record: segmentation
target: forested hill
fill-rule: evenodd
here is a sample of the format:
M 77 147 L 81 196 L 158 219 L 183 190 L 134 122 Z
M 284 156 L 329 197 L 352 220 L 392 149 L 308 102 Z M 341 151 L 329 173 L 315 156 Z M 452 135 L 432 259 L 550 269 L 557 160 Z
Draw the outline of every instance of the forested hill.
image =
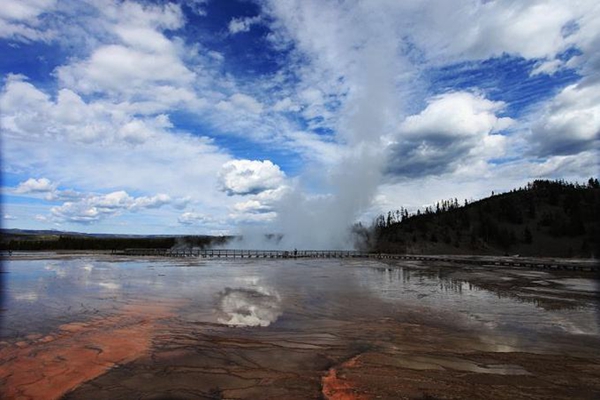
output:
M 461 203 L 456 199 L 442 201 L 415 214 L 410 214 L 403 208 L 378 217 L 375 221 L 371 235 L 371 241 L 375 250 L 385 252 L 399 252 L 431 254 L 487 254 L 565 257 L 598 257 L 598 244 L 600 240 L 600 185 L 597 179 L 591 179 L 585 185 L 560 181 L 537 180 L 521 188 L 470 203 Z

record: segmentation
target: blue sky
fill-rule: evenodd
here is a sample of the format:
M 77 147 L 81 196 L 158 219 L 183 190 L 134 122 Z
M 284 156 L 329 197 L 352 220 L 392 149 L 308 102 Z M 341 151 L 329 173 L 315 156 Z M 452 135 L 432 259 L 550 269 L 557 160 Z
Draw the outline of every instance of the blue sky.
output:
M 353 221 L 369 221 L 375 214 L 402 206 L 414 210 L 444 198 L 481 198 L 493 191 L 509 190 L 536 178 L 561 178 L 581 181 L 596 175 L 600 126 L 600 57 L 595 50 L 600 40 L 600 8 L 595 1 L 407 1 L 324 1 L 298 0 L 216 1 L 7 0 L 0 11 L 2 166 L 2 226 L 9 228 L 74 230 L 83 232 L 229 234 L 256 229 L 283 232 L 299 240 L 336 241 Z

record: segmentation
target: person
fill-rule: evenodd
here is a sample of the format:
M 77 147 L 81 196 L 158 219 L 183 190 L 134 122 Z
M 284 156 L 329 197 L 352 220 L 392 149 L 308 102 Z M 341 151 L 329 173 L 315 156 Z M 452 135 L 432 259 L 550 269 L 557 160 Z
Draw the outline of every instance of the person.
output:
M 294 252 L 294 256 L 296 259 L 297 255 L 297 250 L 295 247 Z

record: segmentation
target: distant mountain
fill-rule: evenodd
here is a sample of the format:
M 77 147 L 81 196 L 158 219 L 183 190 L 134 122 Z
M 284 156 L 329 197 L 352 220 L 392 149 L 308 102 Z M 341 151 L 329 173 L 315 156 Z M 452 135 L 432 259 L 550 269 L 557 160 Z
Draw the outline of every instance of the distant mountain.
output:
M 3 237 L 12 236 L 28 237 L 45 236 L 62 236 L 95 237 L 118 238 L 135 238 L 162 237 L 166 237 L 185 236 L 183 235 L 153 235 L 131 234 L 121 234 L 99 233 L 86 233 L 69 231 L 51 230 L 38 230 L 16 229 L 0 229 L 0 233 Z
M 412 215 L 402 208 L 377 218 L 369 234 L 372 249 L 377 251 L 425 254 L 519 254 L 525 256 L 581 257 L 599 257 L 598 246 L 600 242 L 600 185 L 597 179 L 590 179 L 586 185 L 561 181 L 536 180 L 525 187 L 499 194 L 471 203 L 460 204 L 457 199 L 445 200 Z

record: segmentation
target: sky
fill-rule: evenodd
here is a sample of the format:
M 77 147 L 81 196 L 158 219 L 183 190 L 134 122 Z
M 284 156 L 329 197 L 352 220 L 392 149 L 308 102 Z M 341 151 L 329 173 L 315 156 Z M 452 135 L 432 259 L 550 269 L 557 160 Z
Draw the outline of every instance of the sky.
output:
M 525 185 L 535 179 L 563 179 L 583 182 L 598 174 L 600 120 L 600 4 L 595 0 L 496 1 L 490 0 L 373 0 L 369 1 L 277 0 L 112 1 L 108 0 L 3 0 L 0 10 L 0 88 L 2 227 L 124 234 L 254 234 L 258 232 L 282 232 L 291 238 L 289 245 L 346 247 L 340 237 L 357 220 L 367 224 L 379 213 L 404 207 L 413 211 L 447 198 L 477 199 Z

